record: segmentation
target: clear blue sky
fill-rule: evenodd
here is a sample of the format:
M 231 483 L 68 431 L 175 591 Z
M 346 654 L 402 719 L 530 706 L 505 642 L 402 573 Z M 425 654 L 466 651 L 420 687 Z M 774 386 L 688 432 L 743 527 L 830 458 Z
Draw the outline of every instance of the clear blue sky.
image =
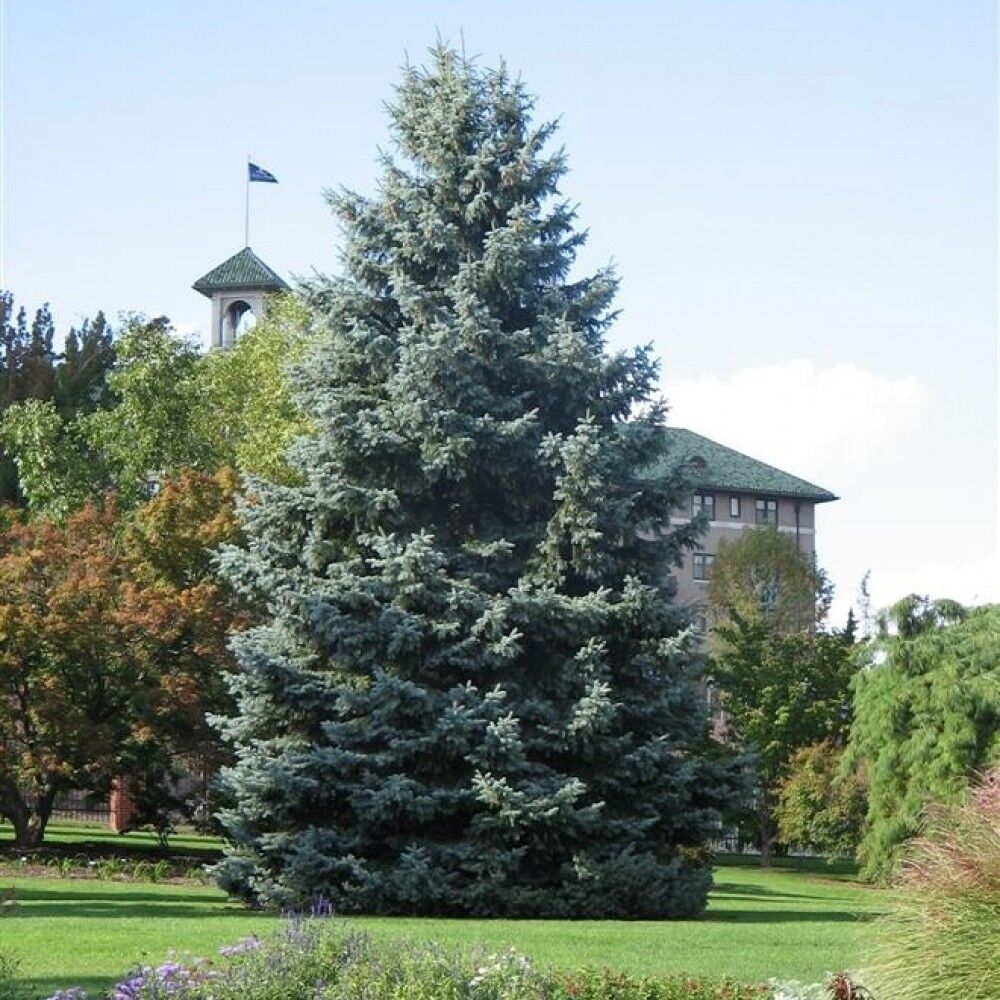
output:
M 335 269 L 337 234 L 319 194 L 330 184 L 372 189 L 376 147 L 387 138 L 383 109 L 405 54 L 419 60 L 438 32 L 491 62 L 502 56 L 539 96 L 539 114 L 560 117 L 572 171 L 565 184 L 592 236 L 583 266 L 615 259 L 623 279 L 615 346 L 653 341 L 664 362 L 663 388 L 680 422 L 820 482 L 844 498 L 820 511 L 819 548 L 846 601 L 868 566 L 883 601 L 911 588 L 1000 599 L 997 535 L 997 26 L 993 2 L 894 0 L 568 3 L 268 2 L 153 3 L 4 0 L 2 238 L 0 283 L 30 308 L 47 299 L 64 325 L 99 309 L 166 313 L 186 332 L 206 329 L 209 304 L 189 288 L 192 280 L 242 246 L 245 153 L 278 176 L 279 186 L 255 185 L 251 244 L 283 274 Z

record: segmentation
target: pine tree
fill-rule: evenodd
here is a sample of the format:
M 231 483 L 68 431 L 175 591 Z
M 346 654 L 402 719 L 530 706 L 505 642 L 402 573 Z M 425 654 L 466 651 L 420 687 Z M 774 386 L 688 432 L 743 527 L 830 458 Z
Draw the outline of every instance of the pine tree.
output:
M 253 482 L 243 513 L 248 543 L 222 555 L 227 578 L 269 612 L 265 623 L 236 637 L 238 713 L 221 724 L 238 757 L 224 778 L 232 806 L 221 815 L 230 843 L 217 874 L 223 887 L 259 905 L 297 906 L 322 893 L 340 911 L 650 917 L 692 915 L 702 911 L 711 876 L 703 846 L 733 788 L 731 772 L 706 756 L 706 721 L 695 683 L 700 669 L 696 634 L 662 585 L 696 531 L 665 526 L 684 486 L 681 475 L 647 475 L 665 455 L 664 411 L 655 394 L 657 368 L 647 349 L 611 356 L 604 350 L 616 280 L 610 270 L 573 280 L 570 267 L 585 238 L 558 192 L 565 156 L 545 151 L 555 126 L 531 124 L 532 101 L 521 84 L 439 46 L 428 69 L 407 68 L 390 111 L 395 155 L 386 155 L 378 195 L 370 199 L 342 190 L 327 197 L 346 235 L 343 278 L 318 280 L 303 291 L 310 314 L 327 335 L 293 374 L 298 403 L 316 430 L 290 450 L 300 485 Z
M 89 413 L 110 403 L 108 376 L 113 367 L 115 358 L 114 332 L 101 311 L 92 319 L 85 319 L 79 329 L 71 328 L 65 339 L 62 361 L 57 370 L 57 386 L 55 396 L 59 412 L 67 418 L 80 413 Z

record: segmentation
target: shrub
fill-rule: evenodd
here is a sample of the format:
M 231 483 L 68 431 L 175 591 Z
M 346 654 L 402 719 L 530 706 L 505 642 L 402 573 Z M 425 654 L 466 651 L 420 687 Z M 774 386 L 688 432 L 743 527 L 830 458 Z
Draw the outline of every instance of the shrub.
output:
M 252 936 L 220 950 L 218 961 L 171 959 L 159 966 L 134 971 L 113 989 L 114 1000 L 309 1000 L 398 1000 L 405 997 L 414 1000 L 765 1000 L 771 995 L 767 985 L 680 977 L 642 978 L 608 970 L 587 970 L 566 974 L 539 969 L 515 951 L 489 955 L 448 951 L 433 946 L 399 943 L 381 945 L 328 919 L 291 919 L 275 934 L 262 940 Z M 49 1000 L 84 1000 L 85 994 L 64 990 Z
M 1000 766 L 959 806 L 942 806 L 931 812 L 925 835 L 913 844 L 891 896 L 890 910 L 877 925 L 871 977 L 876 995 L 891 1000 L 996 1000 L 1000 979 Z
M 775 816 L 781 842 L 815 850 L 831 857 L 854 857 L 860 840 L 867 807 L 865 783 L 861 774 L 855 770 L 842 774 L 843 751 L 827 741 L 798 750 L 790 759 L 787 775 L 780 784 Z
M 621 972 L 603 969 L 599 970 L 584 970 L 569 975 L 555 976 L 550 979 L 551 992 L 543 995 L 554 1000 L 763 1000 L 770 997 L 771 990 L 764 984 L 748 984 L 729 979 L 717 980 L 678 976 L 661 978 L 637 977 Z

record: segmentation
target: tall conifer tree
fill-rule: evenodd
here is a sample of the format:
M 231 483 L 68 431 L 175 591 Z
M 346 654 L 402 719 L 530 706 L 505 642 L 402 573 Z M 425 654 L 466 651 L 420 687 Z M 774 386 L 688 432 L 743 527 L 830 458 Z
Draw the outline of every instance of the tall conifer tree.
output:
M 343 278 L 318 280 L 303 291 L 313 320 L 327 334 L 294 375 L 298 402 L 316 430 L 291 449 L 300 485 L 256 482 L 244 511 L 247 545 L 223 553 L 228 579 L 268 609 L 266 623 L 236 637 L 238 714 L 221 723 L 238 756 L 225 778 L 233 805 L 221 816 L 231 841 L 217 875 L 225 888 L 262 905 L 296 905 L 322 893 L 341 911 L 655 917 L 701 912 L 711 877 L 701 849 L 732 786 L 730 773 L 707 757 L 695 635 L 662 586 L 696 529 L 666 527 L 683 488 L 681 477 L 646 475 L 665 455 L 664 412 L 656 397 L 657 366 L 646 350 L 611 356 L 604 350 L 616 280 L 610 271 L 573 279 L 570 266 L 585 239 L 557 188 L 566 167 L 562 152 L 546 152 L 554 124 L 531 125 L 532 98 L 502 70 L 484 70 L 442 45 L 426 69 L 407 67 L 390 111 L 393 142 L 376 196 L 328 195 L 346 235 Z

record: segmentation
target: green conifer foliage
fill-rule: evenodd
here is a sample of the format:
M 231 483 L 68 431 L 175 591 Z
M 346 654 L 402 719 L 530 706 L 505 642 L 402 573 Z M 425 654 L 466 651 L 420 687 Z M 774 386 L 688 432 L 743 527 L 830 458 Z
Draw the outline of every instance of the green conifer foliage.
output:
M 977 774 L 1000 762 L 1000 604 L 968 609 L 954 601 L 909 595 L 879 614 L 878 631 L 864 650 L 866 662 L 854 681 L 854 715 L 846 764 L 866 772 L 869 788 L 867 817 L 858 855 L 864 877 L 883 881 L 893 874 L 907 841 L 922 831 L 932 803 L 953 804 L 960 800 Z
M 323 338 L 294 374 L 297 402 L 316 431 L 291 448 L 299 485 L 254 482 L 243 512 L 248 543 L 222 555 L 227 578 L 268 611 L 266 623 L 236 637 L 238 714 L 220 722 L 238 757 L 224 779 L 233 804 L 221 817 L 231 842 L 217 873 L 223 887 L 257 904 L 289 907 L 322 895 L 344 912 L 656 917 L 698 914 L 711 881 L 703 846 L 733 786 L 730 772 L 705 754 L 706 722 L 694 682 L 700 669 L 694 632 L 661 587 L 694 530 L 663 527 L 683 487 L 680 479 L 643 477 L 664 453 L 663 408 L 655 399 L 656 365 L 646 350 L 611 356 L 604 350 L 616 280 L 609 271 L 574 279 L 569 271 L 584 237 L 557 191 L 565 157 L 545 150 L 555 127 L 531 125 L 532 98 L 502 70 L 485 70 L 440 46 L 427 69 L 407 68 L 390 112 L 394 146 L 374 199 L 339 191 L 328 198 L 345 231 L 344 278 L 317 280 L 303 294 Z

